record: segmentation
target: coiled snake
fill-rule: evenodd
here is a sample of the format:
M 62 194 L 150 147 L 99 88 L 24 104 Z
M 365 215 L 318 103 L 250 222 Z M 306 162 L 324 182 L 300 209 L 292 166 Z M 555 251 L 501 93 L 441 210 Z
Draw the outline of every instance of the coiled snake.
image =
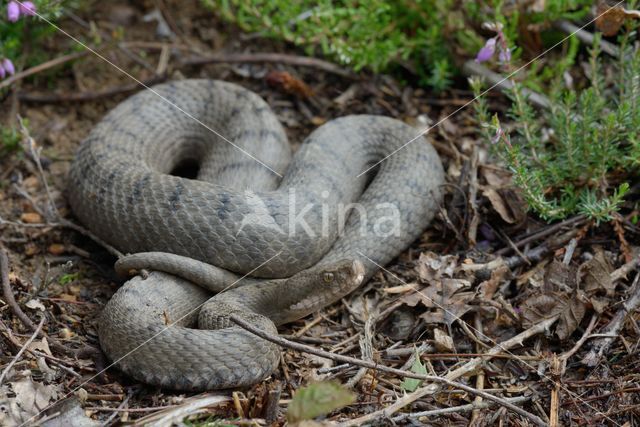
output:
M 147 279 L 135 277 L 122 286 L 106 306 L 99 320 L 100 343 L 108 356 L 124 371 L 142 382 L 176 389 L 193 390 L 235 387 L 257 383 L 272 373 L 279 361 L 277 347 L 230 323 L 228 316 L 232 312 L 275 334 L 275 325 L 298 319 L 341 298 L 372 276 L 379 266 L 391 261 L 423 232 L 439 206 L 444 175 L 440 160 L 430 143 L 418 136 L 415 129 L 395 119 L 368 115 L 348 116 L 330 121 L 308 136 L 293 158 L 283 128 L 267 104 L 257 95 L 234 84 L 211 80 L 183 80 L 155 86 L 124 101 L 104 117 L 81 145 L 71 168 L 68 198 L 74 213 L 94 234 L 123 251 L 136 254 L 118 261 L 119 270 L 146 268 L 154 270 Z M 176 176 L 175 171 L 187 163 L 197 168 L 197 178 Z M 211 296 L 236 282 L 234 289 Z M 253 277 L 237 280 L 248 272 Z

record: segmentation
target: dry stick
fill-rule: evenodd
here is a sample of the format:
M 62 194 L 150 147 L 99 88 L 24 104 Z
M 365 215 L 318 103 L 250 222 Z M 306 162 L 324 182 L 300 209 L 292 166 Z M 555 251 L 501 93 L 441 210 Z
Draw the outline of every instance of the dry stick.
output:
M 32 335 L 24 344 L 16 355 L 3 371 L 0 377 L 0 386 L 3 383 L 6 376 L 10 370 L 20 358 L 25 351 L 28 347 L 39 334 L 44 324 L 45 319 L 46 318 L 42 317 L 36 329 Z
M 616 336 L 612 337 L 607 337 L 599 339 L 594 343 L 593 347 L 581 362 L 589 366 L 595 366 L 603 356 L 616 338 L 623 326 L 628 315 L 640 306 L 640 273 L 637 273 L 631 288 L 628 292 L 630 296 L 622 305 L 610 322 L 604 329 L 604 333 Z
M 150 86 L 165 81 L 168 75 L 158 75 L 142 81 L 142 85 L 137 82 L 105 89 L 100 91 L 90 91 L 59 94 L 48 94 L 30 93 L 22 92 L 18 93 L 18 99 L 23 102 L 42 103 L 52 103 L 81 102 L 92 101 L 113 96 L 119 94 L 123 94 L 133 92 L 146 86 Z
M 189 57 L 179 62 L 180 65 L 201 65 L 215 63 L 256 63 L 260 62 L 275 63 L 285 63 L 291 65 L 315 68 L 347 78 L 357 80 L 357 75 L 334 64 L 317 58 L 278 53 L 242 53 L 238 54 L 216 54 L 208 56 Z
M 575 35 L 580 41 L 593 46 L 595 37 L 594 34 L 583 29 L 566 20 L 562 20 L 555 22 L 555 27 L 568 34 Z M 619 54 L 619 50 L 616 45 L 605 40 L 600 40 L 600 49 L 604 52 L 611 56 L 617 57 Z
M 81 51 L 56 58 L 33 67 L 17 73 L 1 82 L 0 83 L 0 89 L 10 86 L 12 83 L 51 68 L 73 60 L 78 59 L 88 54 L 88 51 Z
M 545 426 L 546 424 L 538 417 L 508 402 L 501 398 L 486 392 L 480 391 L 464 384 L 452 380 L 460 376 L 450 377 L 453 372 L 462 372 L 466 373 L 474 370 L 479 365 L 483 358 L 477 358 L 478 362 L 473 369 L 463 369 L 467 365 L 471 365 L 472 361 L 452 372 L 445 378 L 436 376 L 418 374 L 413 372 L 389 367 L 372 362 L 359 359 L 343 355 L 332 353 L 302 344 L 293 342 L 280 337 L 269 334 L 255 327 L 248 322 L 235 315 L 231 315 L 230 320 L 252 333 L 266 340 L 284 347 L 330 359 L 339 362 L 344 362 L 388 373 L 407 378 L 413 378 L 447 385 L 454 388 L 460 389 L 472 394 L 481 396 L 515 412 L 531 421 L 536 425 Z M 548 320 L 540 323 L 545 325 L 545 329 L 553 323 Z M 438 390 L 438 384 L 433 384 L 427 387 L 434 387 L 434 392 Z M 497 346 L 496 352 L 504 351 L 503 347 Z M 556 321 L 559 316 L 556 316 L 551 320 Z M 342 425 L 353 425 L 348 423 Z
M 583 215 L 578 215 L 571 218 L 560 222 L 545 228 L 543 230 L 537 231 L 529 235 L 514 243 L 517 248 L 521 248 L 527 244 L 540 239 L 546 237 L 559 231 L 563 228 L 568 226 L 575 227 L 581 225 L 588 219 Z M 506 248 L 496 251 L 495 255 L 504 255 L 512 249 L 511 247 L 506 247 Z
M 31 330 L 35 330 L 36 326 L 20 307 L 15 299 L 10 285 L 9 274 L 9 265 L 7 253 L 1 245 L 0 247 L 0 279 L 2 283 L 2 287 L 4 299 L 21 322 Z
M 218 404 L 230 402 L 232 401 L 231 397 L 227 395 L 212 394 L 208 394 L 203 396 L 196 396 L 187 400 L 181 405 L 163 410 L 140 419 L 136 420 L 133 425 L 171 425 L 187 416 L 191 415 L 195 412 L 207 407 Z
M 558 320 L 559 316 L 557 315 L 545 320 L 544 320 L 515 336 L 495 346 L 482 357 L 474 358 L 455 370 L 449 372 L 444 378 L 451 381 L 474 372 L 485 360 L 490 358 L 523 343 L 527 339 L 545 331 L 554 323 Z M 361 425 L 379 418 L 387 418 L 392 414 L 419 399 L 427 395 L 436 393 L 439 389 L 439 384 L 430 384 L 411 393 L 404 396 L 388 407 L 348 421 L 341 424 L 342 427 Z M 543 423 L 541 425 L 546 425 L 541 419 L 534 415 L 526 413 Z
M 463 405 L 419 412 L 415 413 L 403 414 L 392 418 L 392 421 L 397 422 L 402 421 L 408 418 L 435 417 L 452 413 L 459 413 L 466 412 L 478 409 L 485 409 L 493 405 L 493 402 L 482 402 L 480 403 L 474 403 Z M 519 403 L 530 400 L 531 396 L 517 396 L 519 397 L 505 398 L 505 401 L 512 403 Z
M 475 61 L 470 60 L 465 62 L 462 68 L 464 73 L 472 76 L 476 75 L 481 76 L 487 79 L 491 85 L 497 86 L 500 90 L 505 91 L 513 89 L 513 82 L 510 80 L 505 78 L 501 75 L 492 71 Z M 539 107 L 547 109 L 551 104 L 547 97 L 527 89 L 523 87 L 522 91 L 525 96 L 534 104 Z

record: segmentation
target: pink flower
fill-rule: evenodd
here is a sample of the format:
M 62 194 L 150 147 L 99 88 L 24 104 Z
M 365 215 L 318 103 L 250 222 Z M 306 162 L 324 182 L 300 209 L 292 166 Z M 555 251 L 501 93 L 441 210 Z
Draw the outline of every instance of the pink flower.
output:
M 4 58 L 2 62 L 2 67 L 9 75 L 13 75 L 15 72 L 15 68 L 13 63 L 8 58 Z
M 495 53 L 496 47 L 496 37 L 487 40 L 484 46 L 480 50 L 477 55 L 475 60 L 479 63 L 485 62 L 491 59 Z
M 30 1 L 26 1 L 21 3 L 20 6 L 20 12 L 24 15 L 31 16 L 35 16 L 36 11 L 36 7 L 34 3 Z
M 10 1 L 7 6 L 7 19 L 11 22 L 15 22 L 19 19 L 20 15 L 20 7 L 17 2 L 13 1 Z

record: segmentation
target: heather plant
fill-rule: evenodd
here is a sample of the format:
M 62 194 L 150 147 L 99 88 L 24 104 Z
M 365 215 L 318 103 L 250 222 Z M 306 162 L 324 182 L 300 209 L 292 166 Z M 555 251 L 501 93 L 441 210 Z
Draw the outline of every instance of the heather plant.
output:
M 547 0 L 543 10 L 531 9 L 527 2 L 506 2 L 502 0 L 490 0 L 483 2 L 468 0 L 364 0 L 304 0 L 292 2 L 288 0 L 202 0 L 204 4 L 216 11 L 224 18 L 235 23 L 245 31 L 254 32 L 303 46 L 312 54 L 318 49 L 325 55 L 357 70 L 366 66 L 376 72 L 391 70 L 401 65 L 413 69 L 420 77 L 420 82 L 439 90 L 447 87 L 455 73 L 454 58 L 466 57 L 473 58 L 492 33 L 481 25 L 486 22 L 496 22 L 500 27 L 500 42 L 509 41 L 513 46 L 504 46 L 498 53 L 511 56 L 513 47 L 518 45 L 518 29 L 521 23 L 544 24 L 561 18 L 572 19 L 584 16 L 592 4 L 593 0 Z M 517 49 L 512 53 L 517 57 L 520 53 Z
M 514 184 L 520 189 L 530 208 L 546 220 L 561 219 L 573 214 L 582 213 L 597 221 L 608 221 L 620 207 L 629 188 L 629 182 L 637 172 L 640 159 L 640 50 L 629 46 L 627 36 L 623 36 L 619 62 L 610 65 L 618 73 L 614 82 L 606 82 L 599 53 L 599 37 L 591 50 L 589 60 L 588 85 L 578 90 L 563 90 L 559 79 L 551 93 L 551 106 L 548 111 L 538 113 L 529 105 L 520 85 L 516 83 L 509 95 L 511 106 L 508 117 L 512 131 L 506 132 L 497 115 L 491 116 L 484 99 L 479 97 L 475 105 L 477 117 L 482 124 L 481 136 L 492 144 L 493 150 L 505 163 L 513 174 Z M 479 95 L 483 89 L 479 80 L 472 80 L 472 88 Z

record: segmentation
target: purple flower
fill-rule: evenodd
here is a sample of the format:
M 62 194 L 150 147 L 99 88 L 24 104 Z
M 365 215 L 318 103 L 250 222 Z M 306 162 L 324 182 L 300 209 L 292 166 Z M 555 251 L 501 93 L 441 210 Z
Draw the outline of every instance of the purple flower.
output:
M 1 64 L 0 67 L 0 79 L 2 79 L 6 76 L 6 72 L 4 68 L 4 66 L 3 68 Z
M 20 15 L 20 7 L 17 2 L 13 1 L 10 1 L 7 6 L 7 19 L 11 22 L 15 22 L 19 19 Z
M 15 72 L 15 68 L 13 63 L 8 58 L 4 58 L 2 62 L 2 67 L 9 75 L 13 75 Z
M 480 50 L 477 55 L 475 60 L 479 63 L 485 62 L 491 59 L 495 52 L 496 48 L 496 36 L 487 40 L 485 44 Z
M 31 16 L 35 16 L 36 11 L 36 7 L 34 3 L 30 1 L 26 1 L 21 3 L 20 6 L 20 12 L 24 15 Z
M 500 48 L 498 57 L 500 62 L 504 64 L 510 63 L 511 59 L 511 50 L 507 48 Z

